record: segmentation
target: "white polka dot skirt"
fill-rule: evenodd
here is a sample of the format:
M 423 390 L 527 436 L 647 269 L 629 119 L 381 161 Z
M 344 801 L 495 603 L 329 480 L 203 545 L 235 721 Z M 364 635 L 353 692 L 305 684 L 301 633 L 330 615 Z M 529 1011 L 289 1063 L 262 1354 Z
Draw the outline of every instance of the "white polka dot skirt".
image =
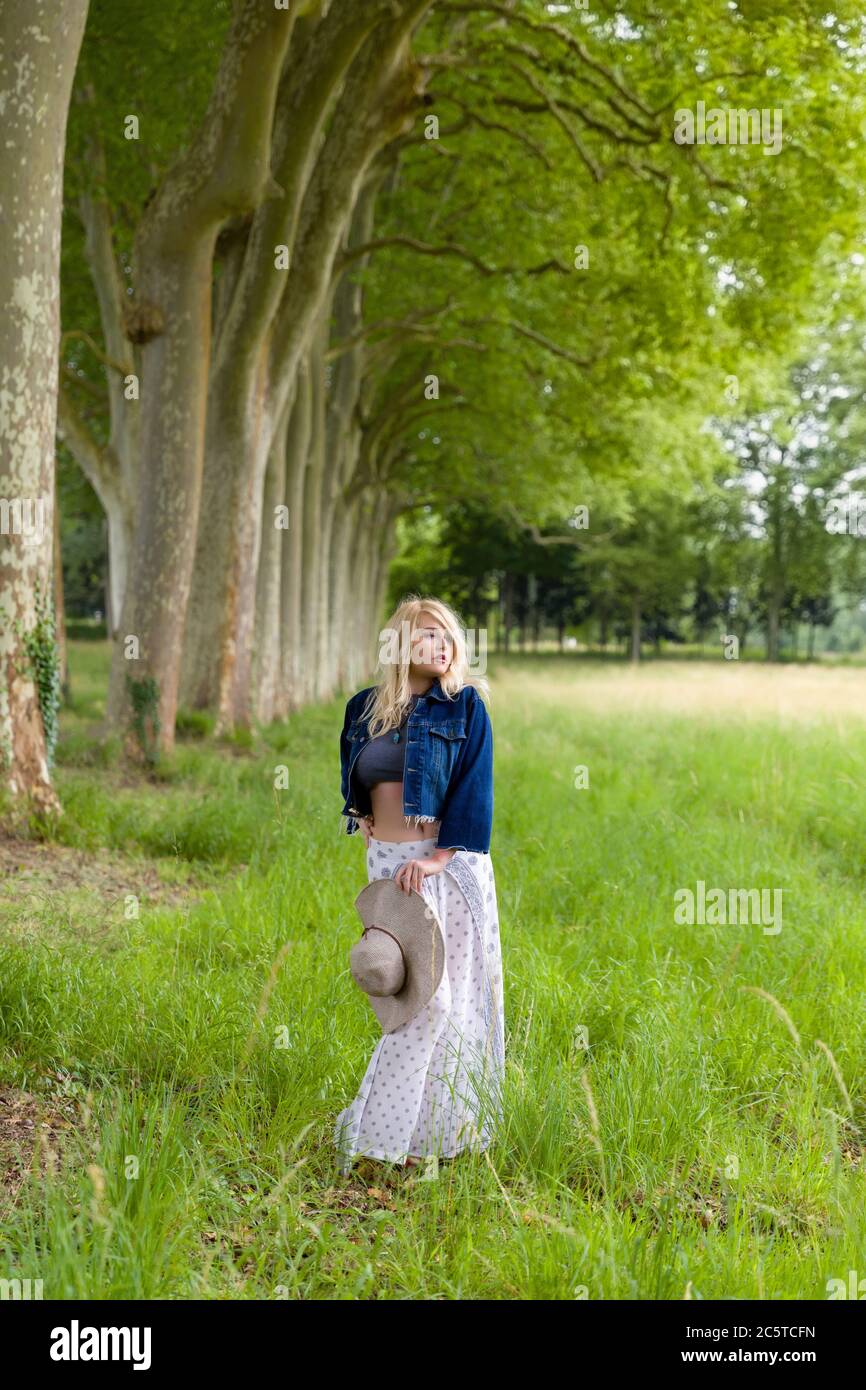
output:
M 334 1133 L 342 1173 L 349 1173 L 354 1157 L 365 1156 L 405 1165 L 408 1156 L 451 1158 L 466 1148 L 477 1153 L 488 1147 L 502 1121 L 502 1084 L 505 1060 L 502 961 L 494 874 L 489 854 L 458 850 L 441 873 L 423 878 L 421 892 L 436 913 L 445 941 L 445 967 L 440 985 L 428 1004 L 413 1018 L 378 1040 L 356 1097 L 337 1117 Z M 406 859 L 430 857 L 437 845 L 433 838 L 407 842 L 371 840 L 367 851 L 368 880 L 391 876 Z

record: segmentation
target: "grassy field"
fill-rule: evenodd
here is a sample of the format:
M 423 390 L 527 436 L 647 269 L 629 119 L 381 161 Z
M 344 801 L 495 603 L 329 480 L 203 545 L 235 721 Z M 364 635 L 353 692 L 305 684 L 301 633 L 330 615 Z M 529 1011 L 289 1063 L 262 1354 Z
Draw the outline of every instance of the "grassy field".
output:
M 9 814 L 0 849 L 0 1277 L 43 1279 L 44 1298 L 537 1299 L 827 1298 L 827 1280 L 866 1277 L 866 991 L 863 827 L 866 823 L 866 673 L 859 670 L 657 661 L 634 673 L 618 662 L 550 656 L 490 663 L 496 764 L 493 857 L 504 946 L 508 1121 L 494 1148 L 444 1165 L 435 1181 L 367 1161 L 340 1178 L 330 1140 L 334 1115 L 355 1093 L 379 1029 L 348 971 L 347 952 L 358 931 L 353 899 L 366 880 L 360 838 L 341 834 L 338 742 L 342 700 L 250 738 L 213 745 L 190 720 L 175 757 L 150 781 L 127 771 L 92 737 L 105 679 L 105 646 L 80 642 L 72 651 L 75 699 L 65 716 L 57 779 L 66 814 L 36 842 L 16 838 Z M 678 925 L 673 894 L 700 881 L 725 888 L 782 890 L 782 930 L 755 925 Z M 274 792 L 275 768 L 289 767 L 289 790 Z

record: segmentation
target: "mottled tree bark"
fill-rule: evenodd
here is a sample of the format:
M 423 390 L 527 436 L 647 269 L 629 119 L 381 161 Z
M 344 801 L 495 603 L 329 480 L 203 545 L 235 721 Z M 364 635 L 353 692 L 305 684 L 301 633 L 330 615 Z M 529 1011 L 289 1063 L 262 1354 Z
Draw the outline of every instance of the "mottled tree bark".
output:
M 87 13 L 87 0 L 4 0 L 0 10 L 0 110 L 3 114 L 0 147 L 0 356 L 0 498 L 3 502 L 0 529 L 0 762 L 4 784 L 13 795 L 28 797 L 40 810 L 59 809 L 46 761 L 45 735 L 37 688 L 27 666 L 26 636 L 36 621 L 36 590 L 50 598 L 54 525 L 54 446 L 57 406 L 57 356 L 59 344 L 59 271 L 64 149 L 69 98 Z
M 301 643 L 301 605 L 303 562 L 303 514 L 305 479 L 310 447 L 312 424 L 312 388 L 308 363 L 303 358 L 297 374 L 296 389 L 286 445 L 286 491 L 290 517 L 289 530 L 284 534 L 281 581 L 280 654 L 281 683 L 279 696 L 275 708 L 275 717 L 283 717 L 301 707 L 302 648 Z
M 262 529 L 256 599 L 256 626 L 253 669 L 254 716 L 264 724 L 277 718 L 280 680 L 280 638 L 283 538 L 294 519 L 286 513 L 286 450 L 290 412 L 287 408 L 273 438 L 266 473 L 262 514 Z
M 301 700 L 309 704 L 317 698 L 321 646 L 327 638 L 327 617 L 322 585 L 324 539 L 322 497 L 326 466 L 325 393 L 323 341 L 325 325 L 320 323 L 310 348 L 309 357 L 312 392 L 312 424 L 308 463 L 305 476 L 303 518 L 302 628 L 301 632 L 302 668 Z
M 126 679 L 156 681 L 160 748 L 173 747 L 184 626 L 198 526 L 205 536 L 216 524 L 215 508 L 227 500 L 212 497 L 199 519 L 211 331 L 211 292 L 214 249 L 219 229 L 233 218 L 255 209 L 269 186 L 272 120 L 279 76 L 294 17 L 264 0 L 238 0 L 208 109 L 197 135 L 163 179 L 139 226 L 135 244 L 136 301 L 149 327 L 141 351 L 141 463 L 136 507 L 138 522 L 120 629 L 114 646 L 108 713 L 113 726 L 127 730 L 130 710 Z
M 375 669 L 379 653 L 379 636 L 383 619 L 383 606 L 388 566 L 393 555 L 393 535 L 390 531 L 392 501 L 383 487 L 366 487 L 364 491 L 359 510 L 353 566 L 354 581 L 352 591 L 351 622 L 354 632 L 354 641 L 350 649 L 348 674 L 350 687 L 355 686 Z
M 314 88 L 300 103 L 291 82 L 285 86 L 285 99 L 301 127 L 300 139 L 292 140 L 276 174 L 280 187 L 289 190 L 275 219 L 265 220 L 248 247 L 249 273 L 243 282 L 249 300 L 238 299 L 237 349 L 231 354 L 220 340 L 227 379 L 222 386 L 212 384 L 208 434 L 206 495 L 218 495 L 225 508 L 207 545 L 203 534 L 197 549 L 192 607 L 195 612 L 193 641 L 188 645 L 184 696 L 197 706 L 216 702 L 219 731 L 249 719 L 251 654 L 262 493 L 271 432 L 294 388 L 300 360 L 308 351 L 331 288 L 334 265 L 351 220 L 367 170 L 380 149 L 411 123 L 420 99 L 421 75 L 411 58 L 407 36 L 431 0 L 384 0 L 377 4 L 333 6 L 325 25 L 354 14 L 357 24 L 340 27 L 342 68 L 331 57 L 326 103 Z M 309 647 L 324 578 L 305 574 L 310 604 L 306 628 L 302 625 L 301 646 Z M 281 273 L 274 266 L 274 248 L 279 242 L 291 248 L 289 270 Z M 302 666 L 303 679 L 317 686 L 314 667 Z M 324 138 L 324 120 L 340 87 Z M 316 505 L 311 495 L 305 495 L 305 515 Z M 260 371 L 266 353 L 266 373 Z
M 328 458 L 332 461 L 325 504 L 328 510 L 328 603 L 327 626 L 329 637 L 320 684 L 325 696 L 347 688 L 350 668 L 347 651 L 356 638 L 353 619 L 353 578 L 350 565 L 352 537 L 358 522 L 358 501 L 347 498 L 346 491 L 356 473 L 360 456 L 361 439 L 360 404 L 364 373 L 365 351 L 363 339 L 363 291 L 354 271 L 364 269 L 369 259 L 364 257 L 352 270 L 342 273 L 334 297 L 333 331 L 335 359 L 326 420 Z M 348 247 L 367 244 L 372 235 L 376 195 L 382 179 L 381 173 L 370 178 L 361 194 L 354 215 Z
M 331 684 L 332 690 L 345 691 L 349 685 L 354 665 L 351 653 L 355 639 L 353 614 L 355 587 L 355 576 L 353 566 L 355 552 L 354 537 L 357 526 L 360 504 L 358 500 L 347 505 L 340 501 L 337 506 L 332 547 L 332 577 L 329 628 L 332 634 L 333 670 Z
M 271 333 L 287 278 L 294 270 L 297 231 L 302 205 L 327 118 L 340 85 L 368 32 L 389 8 L 389 0 L 342 0 L 320 21 L 313 17 L 297 25 L 279 88 L 273 138 L 274 185 L 279 194 L 263 203 L 252 222 L 241 266 L 215 350 L 210 382 L 203 496 L 220 500 L 208 531 L 198 538 L 190 600 L 190 627 L 184 655 L 182 689 L 184 702 L 196 707 L 216 707 L 218 731 L 248 720 L 252 706 L 250 676 L 263 485 L 273 432 L 293 392 L 297 359 L 286 368 L 285 387 L 272 407 L 267 358 Z M 299 331 L 301 341 L 314 321 L 317 304 L 311 301 L 300 310 Z M 277 247 L 289 248 L 289 269 L 279 263 Z

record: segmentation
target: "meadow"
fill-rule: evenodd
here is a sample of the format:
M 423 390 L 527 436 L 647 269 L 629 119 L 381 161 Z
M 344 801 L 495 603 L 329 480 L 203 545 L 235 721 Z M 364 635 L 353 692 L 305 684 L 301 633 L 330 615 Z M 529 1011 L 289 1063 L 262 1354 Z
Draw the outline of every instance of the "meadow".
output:
M 863 826 L 866 822 L 866 673 L 851 668 L 660 660 L 632 670 L 623 662 L 553 654 L 490 659 L 495 758 L 494 864 L 504 953 L 507 1074 L 505 1127 L 490 1150 L 442 1165 L 435 1176 L 363 1161 L 342 1178 L 330 1140 L 334 1116 L 355 1093 L 379 1029 L 348 971 L 348 951 L 359 930 L 352 900 L 366 881 L 360 837 L 342 833 L 338 746 L 342 698 L 250 735 L 214 743 L 203 722 L 187 717 L 176 753 L 150 777 L 128 769 L 94 734 L 105 689 L 105 645 L 76 641 L 56 776 L 64 816 L 26 831 L 4 807 L 0 891 L 0 1278 L 41 1279 L 44 1298 L 291 1299 L 827 1299 L 829 1280 L 866 1277 L 865 924 Z M 673 895 L 698 883 L 782 891 L 783 927 L 772 935 L 759 925 L 678 925 Z M 273 789 L 278 767 L 289 768 L 288 790 Z

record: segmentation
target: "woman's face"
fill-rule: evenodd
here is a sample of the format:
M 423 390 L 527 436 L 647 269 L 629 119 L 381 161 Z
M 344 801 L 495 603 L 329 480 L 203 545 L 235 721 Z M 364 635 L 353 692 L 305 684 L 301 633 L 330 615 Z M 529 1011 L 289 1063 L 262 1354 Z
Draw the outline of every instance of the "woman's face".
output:
M 447 629 L 440 624 L 430 613 L 421 612 L 412 633 L 410 656 L 410 674 L 434 677 L 443 677 L 450 668 L 453 655 L 451 637 Z

